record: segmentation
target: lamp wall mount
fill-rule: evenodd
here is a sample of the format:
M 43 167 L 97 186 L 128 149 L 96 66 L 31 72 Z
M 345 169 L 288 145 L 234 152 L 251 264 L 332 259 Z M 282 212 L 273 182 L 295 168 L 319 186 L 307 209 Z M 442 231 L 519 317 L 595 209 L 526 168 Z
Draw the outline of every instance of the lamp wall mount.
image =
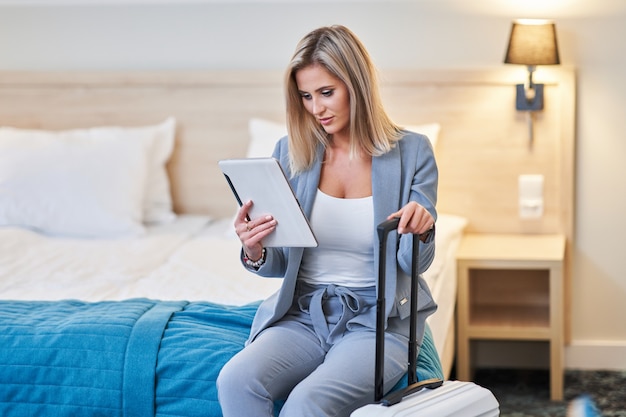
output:
M 539 111 L 543 110 L 544 104 L 544 84 L 535 84 L 533 81 L 533 74 L 535 70 L 535 66 L 528 66 L 529 77 L 528 84 L 516 84 L 516 110 L 521 111 Z

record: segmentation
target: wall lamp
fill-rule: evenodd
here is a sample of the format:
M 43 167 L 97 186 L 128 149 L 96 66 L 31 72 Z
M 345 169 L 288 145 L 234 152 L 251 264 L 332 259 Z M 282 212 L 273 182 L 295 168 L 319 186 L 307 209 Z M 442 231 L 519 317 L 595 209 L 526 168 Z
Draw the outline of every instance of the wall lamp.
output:
M 528 84 L 516 84 L 516 109 L 520 111 L 527 111 L 529 116 L 529 132 L 532 143 L 533 131 L 532 127 L 533 121 L 532 113 L 543 109 L 544 84 L 535 84 L 532 77 L 537 65 L 556 65 L 560 64 L 555 25 L 553 21 L 542 19 L 520 19 L 513 21 L 504 63 L 511 64 L 526 65 L 528 70 Z

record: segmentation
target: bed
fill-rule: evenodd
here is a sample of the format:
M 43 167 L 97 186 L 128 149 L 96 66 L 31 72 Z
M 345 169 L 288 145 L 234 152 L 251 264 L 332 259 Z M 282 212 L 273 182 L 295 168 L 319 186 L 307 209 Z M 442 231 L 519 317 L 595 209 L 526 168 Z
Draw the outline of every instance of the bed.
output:
M 280 72 L 237 72 L 61 73 L 0 73 L 0 104 L 0 127 L 0 350 L 1 366 L 14 372 L 0 374 L 0 403 L 5 415 L 32 415 L 58 407 L 60 415 L 94 415 L 98 398 L 101 415 L 221 415 L 215 398 L 214 379 L 222 363 L 241 348 L 258 302 L 278 289 L 280 279 L 261 279 L 243 269 L 238 260 L 239 244 L 231 229 L 236 204 L 216 164 L 220 158 L 267 155 L 284 130 Z M 514 86 L 518 72 L 498 68 L 485 70 L 389 71 L 382 73 L 383 95 L 392 117 L 409 128 L 427 134 L 433 142 L 440 169 L 436 259 L 425 275 L 440 309 L 428 320 L 429 330 L 420 364 L 421 376 L 449 376 L 454 360 L 455 252 L 464 232 L 571 232 L 571 168 L 573 110 L 567 104 L 573 93 L 573 71 L 560 69 L 546 74 L 547 109 L 537 121 L 532 152 L 528 152 L 526 122 L 514 111 Z M 511 181 L 530 166 L 545 176 L 549 196 L 542 225 L 519 222 Z M 76 336 L 60 348 L 52 346 L 21 358 L 15 354 L 43 341 L 54 343 L 65 334 L 81 335 L 86 325 L 103 331 L 92 338 Z M 497 179 L 476 167 L 501 150 L 495 164 L 503 176 Z M 69 364 L 63 361 L 76 360 L 75 351 L 83 353 L 86 362 Z M 43 204 L 54 194 L 56 204 Z M 502 204 L 488 203 L 496 195 Z

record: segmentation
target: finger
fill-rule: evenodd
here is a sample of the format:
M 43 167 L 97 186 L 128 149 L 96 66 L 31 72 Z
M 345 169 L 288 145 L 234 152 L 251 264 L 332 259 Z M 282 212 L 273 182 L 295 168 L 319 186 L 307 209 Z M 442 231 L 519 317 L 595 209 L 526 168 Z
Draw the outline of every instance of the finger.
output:
M 239 209 L 235 220 L 235 224 L 246 223 L 249 219 L 249 211 L 252 205 L 252 201 L 248 199 Z
M 253 238 L 250 239 L 250 243 L 254 242 L 260 244 L 264 238 L 270 234 L 275 230 L 276 225 L 275 221 L 273 224 L 268 223 L 258 227 L 254 229 L 254 234 Z
M 421 217 L 419 212 L 416 212 L 409 220 L 406 230 L 407 233 L 415 233 L 419 230 L 422 223 L 423 223 L 423 219 Z
M 405 214 L 403 210 L 394 213 L 388 218 L 397 218 L 398 220 L 397 232 L 400 233 L 404 233 L 404 229 L 406 228 L 406 222 L 407 222 Z
M 254 244 L 259 243 L 261 240 L 275 229 L 277 222 L 271 215 L 246 222 L 241 224 L 241 230 L 238 234 L 243 244 L 250 246 L 254 246 Z
M 247 230 L 255 235 L 261 232 L 268 230 L 268 229 L 273 230 L 277 224 L 277 221 L 270 215 L 269 215 L 262 218 L 251 221 L 247 223 Z
M 402 208 L 402 215 L 400 223 L 402 227 L 398 232 L 405 233 L 410 233 L 414 232 L 415 228 L 419 223 L 419 211 L 420 206 L 414 202 L 410 202 Z
M 403 213 L 404 221 L 401 221 L 402 228 L 398 232 L 405 233 L 424 233 L 430 226 L 432 217 L 428 211 L 422 206 L 416 203 L 405 206 Z

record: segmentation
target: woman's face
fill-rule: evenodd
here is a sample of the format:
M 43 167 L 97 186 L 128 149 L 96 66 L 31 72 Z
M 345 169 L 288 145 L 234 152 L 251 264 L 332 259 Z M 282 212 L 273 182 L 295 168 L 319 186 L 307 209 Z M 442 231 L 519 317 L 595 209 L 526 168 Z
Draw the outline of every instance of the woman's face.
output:
M 349 131 L 350 121 L 350 106 L 349 93 L 345 84 L 339 79 L 326 70 L 323 66 L 316 64 L 312 64 L 297 71 L 295 75 L 296 83 L 305 109 L 314 116 L 328 134 L 333 135 L 347 135 Z

